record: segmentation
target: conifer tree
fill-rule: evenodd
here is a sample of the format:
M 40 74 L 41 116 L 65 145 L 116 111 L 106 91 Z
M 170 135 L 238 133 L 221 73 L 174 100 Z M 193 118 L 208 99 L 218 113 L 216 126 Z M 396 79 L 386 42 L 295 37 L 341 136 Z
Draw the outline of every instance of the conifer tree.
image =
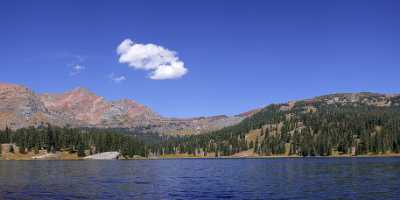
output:
M 77 153 L 78 157 L 82 157 L 86 156 L 85 153 L 85 149 L 83 144 L 81 142 L 78 146 L 78 152 Z
M 14 147 L 11 143 L 9 146 L 9 153 L 14 153 Z

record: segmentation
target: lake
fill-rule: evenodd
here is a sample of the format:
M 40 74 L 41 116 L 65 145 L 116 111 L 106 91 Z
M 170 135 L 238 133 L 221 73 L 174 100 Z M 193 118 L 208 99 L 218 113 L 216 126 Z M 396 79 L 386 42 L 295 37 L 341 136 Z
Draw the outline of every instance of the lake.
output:
M 164 160 L 102 161 L 0 161 L 0 199 L 319 199 L 400 199 L 400 158 L 302 158 L 296 159 L 278 158 L 276 159 L 186 159 Z

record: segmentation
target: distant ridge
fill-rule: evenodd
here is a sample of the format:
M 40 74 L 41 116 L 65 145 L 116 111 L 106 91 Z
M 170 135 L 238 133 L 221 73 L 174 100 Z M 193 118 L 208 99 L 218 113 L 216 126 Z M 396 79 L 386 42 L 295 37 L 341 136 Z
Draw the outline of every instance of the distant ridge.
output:
M 223 115 L 207 117 L 183 118 L 170 118 L 161 116 L 149 108 L 130 99 L 125 99 L 113 101 L 108 101 L 83 87 L 78 87 L 64 93 L 56 94 L 45 93 L 43 94 L 37 94 L 27 87 L 15 84 L 4 83 L 0 83 L 0 128 L 4 128 L 7 126 L 14 129 L 31 126 L 37 126 L 48 123 L 58 126 L 87 127 L 110 128 L 121 128 L 138 129 L 144 131 L 158 132 L 165 134 L 197 134 L 221 128 L 239 123 L 245 117 L 241 116 L 228 117 Z
M 122 128 L 133 129 L 145 132 L 155 132 L 163 134 L 182 135 L 186 135 L 199 134 L 216 130 L 226 127 L 238 124 L 244 119 L 252 116 L 257 113 L 263 109 L 255 109 L 233 116 L 220 115 L 208 117 L 176 118 L 164 117 L 155 112 L 148 107 L 129 99 L 125 99 L 113 101 L 108 101 L 83 87 L 78 87 L 64 93 L 52 94 L 48 93 L 40 94 L 35 93 L 27 87 L 15 84 L 5 83 L 0 83 L 0 128 L 3 129 L 7 126 L 13 129 L 17 129 L 25 127 L 44 125 L 48 123 L 57 126 L 85 127 L 108 128 Z M 358 102 L 381 107 L 386 106 L 390 106 L 397 103 L 392 100 L 400 96 L 399 94 L 385 94 L 366 92 L 358 93 L 338 93 L 318 96 L 314 98 L 289 102 L 280 104 L 282 110 L 288 110 L 292 109 L 296 102 L 302 102 L 306 104 L 321 101 L 327 104 L 344 104 L 354 102 Z

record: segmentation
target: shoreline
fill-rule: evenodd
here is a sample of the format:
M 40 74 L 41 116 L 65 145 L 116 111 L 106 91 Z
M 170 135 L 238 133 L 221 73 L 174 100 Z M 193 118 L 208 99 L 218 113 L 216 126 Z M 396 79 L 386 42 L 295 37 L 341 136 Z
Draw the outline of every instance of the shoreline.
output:
M 123 160 L 163 160 L 184 159 L 279 159 L 283 158 L 292 159 L 299 159 L 328 158 L 332 159 L 341 158 L 385 158 L 400 157 L 400 153 L 396 155 L 369 155 L 349 156 L 299 156 L 259 156 L 239 157 L 230 156 L 222 157 L 166 157 L 148 158 L 128 159 L 120 159 Z
M 0 157 L 0 161 L 68 161 L 101 160 L 119 160 L 123 161 L 136 160 L 177 160 L 181 159 L 184 160 L 188 160 L 192 159 L 194 160 L 199 159 L 197 160 L 206 159 L 283 159 L 281 158 L 290 159 L 326 159 L 324 158 L 330 159 L 347 158 L 345 159 L 360 158 L 393 158 L 400 157 L 400 154 L 375 154 L 373 155 L 360 155 L 356 156 L 346 155 L 322 156 L 265 156 L 231 156 L 209 157 L 204 157 L 186 156 L 178 157 L 180 156 L 172 157 L 174 156 L 168 157 L 169 156 L 163 157 L 147 157 L 149 158 L 144 157 L 128 158 L 129 159 L 124 158 L 118 159 L 95 159 L 75 158 L 71 159 L 65 158 L 58 158 L 52 157 L 49 159 L 34 159 L 36 158 L 28 159 L 4 159 Z

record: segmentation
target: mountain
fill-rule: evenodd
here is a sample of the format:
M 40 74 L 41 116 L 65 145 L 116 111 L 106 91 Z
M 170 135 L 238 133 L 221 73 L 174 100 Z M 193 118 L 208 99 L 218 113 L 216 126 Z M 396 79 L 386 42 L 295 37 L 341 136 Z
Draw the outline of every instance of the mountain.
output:
M 199 136 L 180 139 L 162 145 L 154 152 L 168 154 L 198 154 L 206 156 L 214 155 L 233 156 L 269 156 L 273 155 L 286 156 L 341 156 L 389 154 L 397 156 L 400 152 L 400 94 L 385 94 L 362 92 L 364 93 L 342 93 L 320 96 L 315 98 L 270 105 L 249 116 L 237 124 Z M 165 151 L 165 146 L 170 148 L 171 144 L 176 146 Z
M 131 100 L 107 101 L 102 97 L 98 96 L 84 88 L 77 88 L 62 94 L 44 94 L 39 96 L 44 105 L 49 111 L 57 113 L 62 113 L 77 120 L 80 124 L 88 126 L 105 127 L 134 127 L 142 125 L 148 125 L 152 119 L 153 120 L 161 117 L 148 108 Z
M 226 126 L 233 125 L 239 122 L 246 117 L 243 115 L 229 117 L 224 115 L 208 117 L 186 118 L 170 118 L 161 116 L 147 107 L 132 100 L 126 99 L 114 101 L 108 101 L 84 88 L 78 88 L 59 94 L 37 94 L 28 88 L 14 84 L 0 83 L 0 128 L 4 128 L 7 125 L 12 128 L 16 129 L 31 126 L 37 126 L 48 123 L 58 126 L 87 127 L 110 128 L 121 128 L 138 129 L 142 131 L 157 132 L 167 134 L 198 134 L 212 130 L 216 130 Z
M 46 107 L 42 101 L 40 97 L 30 90 L 28 88 L 13 84 L 0 84 L 0 127 L 4 128 L 7 125 L 17 128 L 29 126 L 35 126 L 39 125 L 44 122 L 62 125 L 66 123 L 71 122 L 70 119 L 66 118 L 62 120 L 60 115 L 51 113 Z
M 270 105 L 263 108 L 250 111 L 232 117 L 224 116 L 202 117 L 182 119 L 162 117 L 148 108 L 131 100 L 108 101 L 83 88 L 79 88 L 60 94 L 36 94 L 26 87 L 10 84 L 0 84 L 0 121 L 4 126 L 9 125 L 14 129 L 30 126 L 37 126 L 41 128 L 15 131 L 0 131 L 1 141 L 8 143 L 15 141 L 18 147 L 28 147 L 28 149 L 44 147 L 51 151 L 58 151 L 62 149 L 76 149 L 76 138 L 80 138 L 81 148 L 93 148 L 98 152 L 122 150 L 121 155 L 130 158 L 139 155 L 146 157 L 170 157 L 189 156 L 204 157 L 227 156 L 325 156 L 386 155 L 400 155 L 400 94 L 358 93 L 343 93 L 331 94 L 308 99 Z M 55 128 L 51 129 L 40 127 L 41 123 L 50 123 L 58 126 L 114 128 L 125 128 L 167 134 L 192 135 L 188 137 L 160 137 L 154 134 L 135 135 L 135 137 L 120 134 L 120 129 L 109 132 L 102 130 L 63 129 Z M 30 139 L 31 133 L 41 140 Z M 52 133 L 53 137 L 45 137 Z M 76 137 L 78 133 L 82 137 Z

